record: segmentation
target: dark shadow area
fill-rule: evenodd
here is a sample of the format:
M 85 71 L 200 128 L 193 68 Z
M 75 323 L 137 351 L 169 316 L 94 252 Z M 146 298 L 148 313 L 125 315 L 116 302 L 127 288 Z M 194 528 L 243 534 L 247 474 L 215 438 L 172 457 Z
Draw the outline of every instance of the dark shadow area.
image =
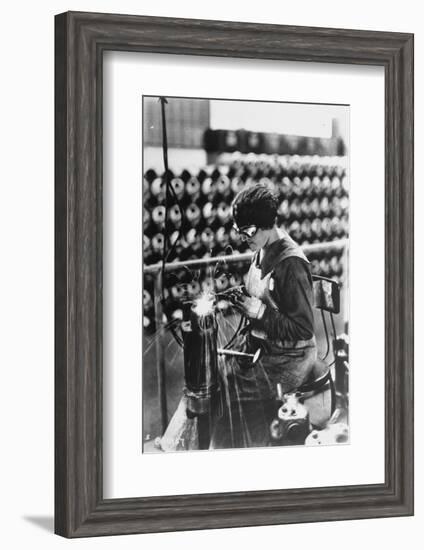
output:
M 53 533 L 54 531 L 54 520 L 53 516 L 23 516 L 22 520 L 23 519 L 33 524 L 46 531 Z

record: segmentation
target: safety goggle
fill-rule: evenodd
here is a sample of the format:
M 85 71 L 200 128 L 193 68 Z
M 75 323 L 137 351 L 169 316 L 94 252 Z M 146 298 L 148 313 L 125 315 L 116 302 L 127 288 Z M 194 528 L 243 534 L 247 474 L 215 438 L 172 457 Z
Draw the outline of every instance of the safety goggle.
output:
M 239 228 L 235 223 L 233 226 L 236 231 L 241 235 L 239 236 L 243 236 L 246 238 L 252 238 L 256 233 L 258 229 L 255 225 L 247 226 L 248 227 Z

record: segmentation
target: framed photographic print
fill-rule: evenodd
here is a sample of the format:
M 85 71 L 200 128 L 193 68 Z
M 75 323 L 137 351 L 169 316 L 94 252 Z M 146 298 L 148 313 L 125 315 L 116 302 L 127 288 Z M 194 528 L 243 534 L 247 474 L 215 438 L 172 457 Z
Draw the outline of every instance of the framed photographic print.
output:
M 413 514 L 413 36 L 408 34 L 70 12 L 56 16 L 56 190 L 55 531 L 62 536 L 74 537 L 409 515 Z

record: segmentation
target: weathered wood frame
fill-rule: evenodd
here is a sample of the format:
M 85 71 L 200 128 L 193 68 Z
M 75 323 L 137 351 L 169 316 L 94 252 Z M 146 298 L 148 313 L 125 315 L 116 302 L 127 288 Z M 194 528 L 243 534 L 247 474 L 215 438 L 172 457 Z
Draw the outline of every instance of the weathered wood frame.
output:
M 55 347 L 55 467 L 55 532 L 63 536 L 72 537 L 246 526 L 408 515 L 413 514 L 413 34 L 300 27 L 258 24 L 69 12 L 56 16 L 55 61 L 56 80 L 55 245 L 56 318 Z M 355 64 L 379 65 L 385 68 L 385 428 L 385 482 L 381 484 L 334 487 L 104 500 L 102 494 L 102 55 L 105 50 L 114 50 Z

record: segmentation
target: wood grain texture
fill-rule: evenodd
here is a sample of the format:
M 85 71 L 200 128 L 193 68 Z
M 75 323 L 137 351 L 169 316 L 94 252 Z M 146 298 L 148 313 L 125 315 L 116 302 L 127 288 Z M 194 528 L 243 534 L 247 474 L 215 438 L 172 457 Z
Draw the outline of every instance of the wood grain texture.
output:
M 55 291 L 56 295 L 55 370 L 55 532 L 63 536 L 74 537 L 305 522 L 408 515 L 413 514 L 413 36 L 409 34 L 225 22 L 69 12 L 56 16 L 55 101 L 56 160 L 55 165 Z M 102 496 L 102 109 L 102 55 L 105 50 L 139 51 L 217 56 L 377 65 L 385 66 L 386 173 L 385 178 L 385 413 L 385 484 L 371 485 L 104 500 Z

